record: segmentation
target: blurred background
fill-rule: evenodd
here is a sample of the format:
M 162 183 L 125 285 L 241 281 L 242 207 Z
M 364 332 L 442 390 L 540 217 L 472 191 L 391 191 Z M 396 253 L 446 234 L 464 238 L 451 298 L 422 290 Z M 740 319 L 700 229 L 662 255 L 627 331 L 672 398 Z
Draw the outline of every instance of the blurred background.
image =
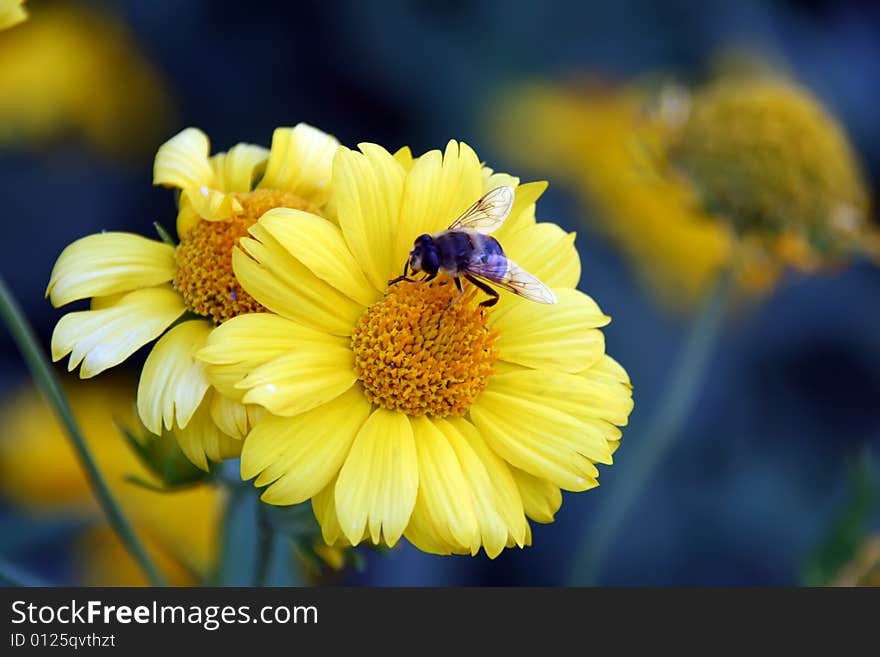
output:
M 494 130 L 499 94 L 521 82 L 561 83 L 582 77 L 621 82 L 660 72 L 687 81 L 702 77 L 719 53 L 734 49 L 777 66 L 813 92 L 843 125 L 857 151 L 875 199 L 880 173 L 880 5 L 826 1 L 656 2 L 645 0 L 528 2 L 477 1 L 226 3 L 205 1 L 31 2 L 29 21 L 0 34 L 0 183 L 4 196 L 2 273 L 47 346 L 59 316 L 43 295 L 54 260 L 68 242 L 100 230 L 126 230 L 153 236 L 152 221 L 174 224 L 173 195 L 152 187 L 152 158 L 158 145 L 184 126 L 196 125 L 210 135 L 215 152 L 244 141 L 268 145 L 274 127 L 305 121 L 336 135 L 345 145 L 374 140 L 390 149 L 409 144 L 415 153 L 443 146 L 450 137 L 467 141 L 490 166 L 531 180 L 550 179 L 550 188 L 538 205 L 538 217 L 577 231 L 583 266 L 581 285 L 614 320 L 606 331 L 608 350 L 627 368 L 635 387 L 636 406 L 613 466 L 601 469 L 600 488 L 581 495 L 566 494 L 555 524 L 533 526 L 534 547 L 504 552 L 499 558 L 431 557 L 405 545 L 390 552 L 362 551 L 364 568 L 349 567 L 331 576 L 334 582 L 377 585 L 555 585 L 564 583 L 601 496 L 615 496 L 615 483 L 627 468 L 627 452 L 662 393 L 690 316 L 655 299 L 579 198 L 578 191 L 538 165 L 526 169 L 515 156 L 517 135 Z M 855 556 L 871 549 L 871 535 L 880 532 L 877 476 L 880 458 L 880 269 L 861 262 L 822 277 L 791 276 L 729 318 L 686 428 L 625 521 L 597 580 L 604 585 L 793 585 L 835 583 Z M 48 409 L 28 392 L 29 377 L 8 333 L 0 331 L 0 555 L 51 583 L 132 583 L 136 578 L 95 523 L 96 515 Z M 181 509 L 143 488 L 136 523 L 158 543 L 180 545 L 189 557 L 175 581 L 187 582 L 187 571 L 210 559 L 222 500 L 213 492 L 188 491 L 187 518 L 199 518 L 196 538 L 172 530 Z M 128 446 L 107 426 L 84 427 L 98 442 L 106 432 L 108 472 L 122 491 L 137 462 L 115 452 Z M 110 409 L 110 390 L 131 385 L 123 371 L 94 388 Z

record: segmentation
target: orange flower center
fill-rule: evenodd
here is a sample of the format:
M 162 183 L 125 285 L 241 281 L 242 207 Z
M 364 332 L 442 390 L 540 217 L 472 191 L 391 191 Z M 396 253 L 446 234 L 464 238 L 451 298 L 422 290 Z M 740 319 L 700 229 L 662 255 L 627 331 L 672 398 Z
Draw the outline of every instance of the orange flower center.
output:
M 181 294 L 188 309 L 195 313 L 212 319 L 217 323 L 243 313 L 263 311 L 263 307 L 244 290 L 235 278 L 232 267 L 232 253 L 240 238 L 246 236 L 249 228 L 268 210 L 281 207 L 317 212 L 317 208 L 307 201 L 291 193 L 268 189 L 262 189 L 235 196 L 243 209 L 227 220 L 219 221 L 201 220 L 182 236 L 177 252 L 177 269 L 174 279 L 174 286 Z
M 449 280 L 444 282 L 420 283 L 400 283 L 390 288 L 384 299 L 371 306 L 358 320 L 352 336 L 352 347 L 355 357 L 355 368 L 367 396 L 373 403 L 416 416 L 426 414 L 434 416 L 463 415 L 485 387 L 497 357 L 495 342 L 498 334 L 487 327 L 488 312 L 474 305 L 474 290 L 452 303 L 459 292 Z

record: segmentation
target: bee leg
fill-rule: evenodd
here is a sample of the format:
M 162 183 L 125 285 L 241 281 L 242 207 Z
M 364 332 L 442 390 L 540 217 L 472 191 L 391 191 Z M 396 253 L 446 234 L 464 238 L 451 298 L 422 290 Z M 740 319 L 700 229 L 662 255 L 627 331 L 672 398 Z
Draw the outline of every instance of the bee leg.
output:
M 456 276 L 453 279 L 455 285 L 459 292 L 457 296 L 450 300 L 444 308 L 439 317 L 437 323 L 437 329 L 439 330 L 440 325 L 443 314 L 456 302 L 462 297 L 464 293 L 464 289 L 460 278 Z
M 490 298 L 479 303 L 479 306 L 487 308 L 495 305 L 498 301 L 500 296 L 497 291 L 487 284 L 468 274 L 464 277 L 466 277 L 468 281 L 490 296 Z
M 437 277 L 437 273 L 435 271 L 435 273 L 427 275 L 419 282 L 423 283 L 428 282 L 436 278 Z
M 408 278 L 409 268 L 409 260 L 407 260 L 405 264 L 403 273 L 402 275 L 388 281 L 388 286 L 396 284 L 401 281 L 411 282 L 417 282 L 416 279 Z

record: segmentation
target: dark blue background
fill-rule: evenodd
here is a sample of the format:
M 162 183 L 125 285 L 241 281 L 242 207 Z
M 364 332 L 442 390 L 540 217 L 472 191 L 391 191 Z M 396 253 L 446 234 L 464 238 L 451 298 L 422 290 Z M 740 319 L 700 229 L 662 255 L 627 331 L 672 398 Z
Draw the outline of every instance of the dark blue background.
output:
M 334 134 L 347 145 L 373 140 L 391 149 L 407 143 L 418 153 L 456 138 L 466 140 L 495 169 L 508 170 L 485 131 L 485 110 L 495 90 L 520 78 L 591 72 L 622 78 L 659 69 L 696 77 L 719 46 L 749 45 L 781 61 L 842 120 L 867 168 L 875 189 L 880 173 L 880 8 L 833 2 L 654 2 L 647 0 L 596 2 L 268 2 L 130 1 L 105 5 L 120 13 L 171 85 L 181 124 L 204 128 L 217 150 L 244 140 L 268 145 L 273 127 L 308 121 Z M 876 462 L 880 444 L 880 271 L 866 264 L 823 278 L 791 278 L 769 298 L 732 318 L 711 364 L 692 417 L 617 538 L 599 582 L 607 584 L 721 584 L 782 585 L 799 583 L 804 563 L 823 536 L 846 494 L 849 463 L 868 446 Z M 538 215 L 579 231 L 578 245 L 583 258 L 582 285 L 615 320 L 606 331 L 608 349 L 628 370 L 636 387 L 636 408 L 613 467 L 603 469 L 600 488 L 582 495 L 567 494 L 556 524 L 534 527 L 534 547 L 497 558 L 433 558 L 406 546 L 387 555 L 370 555 L 366 571 L 347 575 L 346 581 L 379 584 L 560 584 L 572 562 L 574 538 L 590 525 L 598 497 L 615 495 L 615 480 L 627 467 L 627 445 L 637 443 L 647 414 L 662 394 L 687 322 L 664 313 L 635 281 L 632 272 L 613 247 L 585 225 L 575 196 L 551 181 Z M 152 221 L 174 222 L 172 195 L 151 187 L 151 160 L 120 166 L 72 140 L 38 152 L 0 152 L 0 179 L 3 189 L 3 274 L 47 343 L 59 315 L 42 296 L 54 258 L 69 241 L 104 228 L 152 234 Z M 4 391 L 21 382 L 26 374 L 7 334 L 1 334 Z M 46 563 L 50 576 L 65 577 L 52 566 L 58 551 L 50 546 L 29 561 Z M 540 171 L 517 171 L 529 180 L 545 177 Z

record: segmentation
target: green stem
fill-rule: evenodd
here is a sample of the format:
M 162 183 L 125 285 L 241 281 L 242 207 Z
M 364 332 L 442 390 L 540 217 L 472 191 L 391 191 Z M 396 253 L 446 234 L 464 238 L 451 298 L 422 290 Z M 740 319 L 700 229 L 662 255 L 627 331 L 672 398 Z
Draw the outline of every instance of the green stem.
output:
M 693 405 L 706 366 L 719 336 L 723 318 L 733 287 L 733 268 L 722 272 L 695 322 L 686 342 L 668 386 L 644 432 L 621 459 L 621 476 L 603 498 L 595 519 L 585 531 L 570 579 L 571 584 L 577 586 L 591 585 L 595 583 L 615 535 L 646 484 L 679 435 Z
M 89 451 L 83 435 L 75 420 L 71 409 L 50 367 L 26 318 L 2 278 L 0 278 L 0 316 L 9 329 L 36 383 L 48 400 L 65 428 L 94 493 L 111 526 L 126 548 L 140 566 L 150 583 L 156 586 L 164 585 L 164 579 L 151 561 L 109 489 Z

